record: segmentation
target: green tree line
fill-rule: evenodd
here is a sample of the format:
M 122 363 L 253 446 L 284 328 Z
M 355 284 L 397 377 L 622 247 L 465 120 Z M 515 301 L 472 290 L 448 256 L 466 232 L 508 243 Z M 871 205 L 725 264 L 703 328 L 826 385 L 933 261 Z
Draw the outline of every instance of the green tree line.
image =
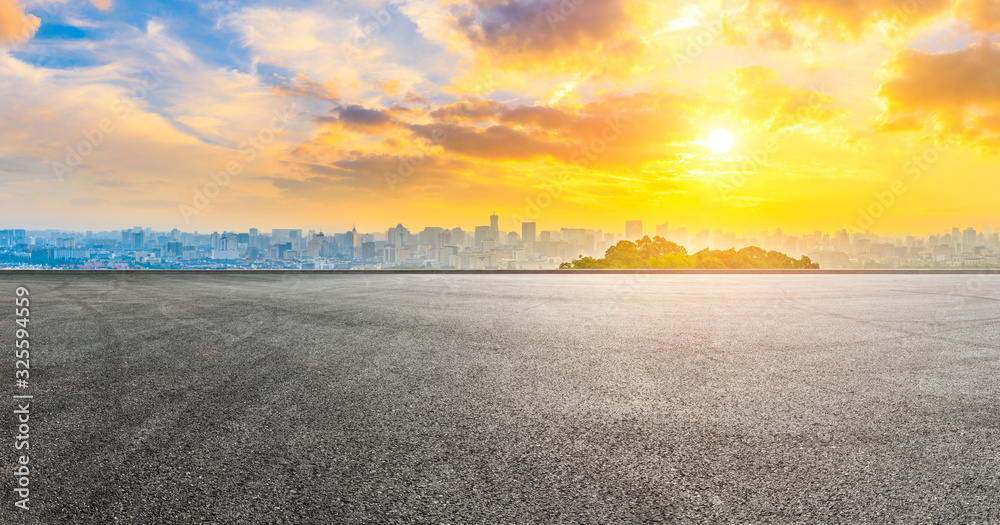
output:
M 755 246 L 746 247 L 739 250 L 713 250 L 705 249 L 693 254 L 688 254 L 686 248 L 658 236 L 651 238 L 647 235 L 637 242 L 621 241 L 607 249 L 604 258 L 584 257 L 560 265 L 560 269 L 818 269 L 819 265 L 805 256 L 797 260 L 783 253 L 776 251 L 767 251 Z

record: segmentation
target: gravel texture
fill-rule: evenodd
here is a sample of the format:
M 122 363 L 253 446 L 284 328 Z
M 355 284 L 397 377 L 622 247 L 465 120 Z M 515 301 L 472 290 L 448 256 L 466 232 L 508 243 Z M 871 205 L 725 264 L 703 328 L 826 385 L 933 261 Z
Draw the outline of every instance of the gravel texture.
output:
M 320 523 L 654 523 L 658 522 L 773 523 L 1000 523 L 1000 275 L 351 275 L 67 274 L 0 275 L 2 344 L 12 348 L 14 286 L 31 289 L 31 512 L 13 510 L 13 475 L 1 477 L 0 523 Z M 9 399 L 13 382 L 13 351 L 0 361 L 2 393 Z M 11 409 L 0 414 L 0 437 L 12 444 L 15 424 Z M 0 463 L 12 470 L 15 451 L 7 446 Z

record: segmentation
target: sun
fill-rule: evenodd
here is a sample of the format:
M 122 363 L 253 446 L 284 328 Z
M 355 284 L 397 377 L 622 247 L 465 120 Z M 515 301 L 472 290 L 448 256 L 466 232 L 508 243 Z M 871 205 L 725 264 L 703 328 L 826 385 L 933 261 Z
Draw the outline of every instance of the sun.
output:
M 734 141 L 733 135 L 728 131 L 724 129 L 716 129 L 708 136 L 708 145 L 715 153 L 725 153 L 729 151 L 733 145 Z

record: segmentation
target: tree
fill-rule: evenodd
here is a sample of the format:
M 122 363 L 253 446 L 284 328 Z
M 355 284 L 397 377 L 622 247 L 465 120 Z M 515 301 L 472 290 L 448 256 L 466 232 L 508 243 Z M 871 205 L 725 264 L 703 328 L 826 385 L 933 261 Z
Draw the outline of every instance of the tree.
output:
M 663 269 L 688 268 L 723 269 L 750 269 L 757 268 L 780 269 L 818 269 L 819 265 L 805 256 L 797 260 L 777 251 L 767 251 L 755 246 L 746 247 L 739 250 L 713 250 L 705 249 L 690 256 L 684 247 L 668 241 L 658 236 L 652 238 L 645 236 L 636 243 L 628 241 L 621 241 L 607 250 L 604 258 L 583 257 L 560 265 L 560 269 L 593 269 L 640 268 Z
M 696 268 L 703 269 L 723 269 L 727 268 L 724 262 L 717 257 L 710 255 L 706 255 L 698 259 L 696 264 Z
M 583 257 L 568 263 L 563 263 L 560 265 L 560 269 L 603 269 L 608 267 L 604 259 L 596 259 L 592 257 Z
M 644 260 L 660 257 L 667 254 L 687 254 L 686 249 L 684 247 L 672 242 L 668 241 L 662 237 L 656 236 L 651 239 L 649 236 L 645 236 L 636 243 L 641 257 Z
M 754 246 L 749 246 L 741 249 L 737 252 L 740 256 L 754 261 L 760 261 L 764 259 L 766 255 L 766 251 L 758 247 Z
M 605 254 L 605 259 L 608 264 L 607 268 L 635 268 L 640 267 L 642 260 L 641 255 L 635 243 L 628 241 L 619 241 L 616 245 L 609 247 Z

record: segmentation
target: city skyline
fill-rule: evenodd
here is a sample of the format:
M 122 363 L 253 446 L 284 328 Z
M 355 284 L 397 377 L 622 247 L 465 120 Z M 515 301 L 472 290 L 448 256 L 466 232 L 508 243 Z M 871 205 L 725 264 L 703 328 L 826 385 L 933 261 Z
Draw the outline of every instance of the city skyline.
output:
M 26 227 L 108 229 L 135 222 L 162 228 L 247 229 L 254 223 L 300 225 L 346 218 L 369 229 L 389 222 L 471 225 L 484 206 L 503 216 L 606 230 L 634 217 L 651 223 L 664 216 L 693 227 L 741 231 L 777 228 L 929 233 L 944 224 L 981 225 L 995 220 L 1000 168 L 1000 102 L 995 85 L 1000 63 L 999 24 L 988 0 L 848 3 L 767 1 L 744 3 L 715 2 L 418 0 L 319 2 L 48 2 L 1 0 L 0 97 L 15 101 L 0 116 L 0 223 Z
M 410 229 L 401 223 L 378 231 L 283 228 L 191 232 L 174 228 L 166 232 L 140 226 L 106 231 L 85 231 L 0 229 L 0 267 L 153 268 L 195 269 L 204 268 L 361 269 L 422 268 L 485 269 L 555 269 L 580 257 L 600 258 L 619 242 L 659 237 L 683 247 L 689 253 L 757 247 L 795 257 L 808 257 L 826 268 L 921 268 L 1000 267 L 1000 227 L 945 227 L 929 235 L 861 233 L 843 229 L 832 232 L 753 231 L 743 232 L 689 228 L 665 222 L 649 225 L 637 220 L 626 220 L 621 231 L 566 227 L 541 230 L 534 221 L 521 222 L 516 229 L 501 228 L 501 216 L 494 212 L 471 229 L 430 226 Z
M 1000 233 L 1000 220 L 995 227 L 989 224 L 941 227 L 924 232 L 851 231 L 848 227 L 837 230 L 787 230 L 780 227 L 739 231 L 720 228 L 705 228 L 668 222 L 650 224 L 641 220 L 625 220 L 619 228 L 583 228 L 578 225 L 554 225 L 550 227 L 541 227 L 534 221 L 511 223 L 512 228 L 505 228 L 498 215 L 490 215 L 490 223 L 475 226 L 430 224 L 424 225 L 413 225 L 412 231 L 431 230 L 459 230 L 472 234 L 483 228 L 494 233 L 517 233 L 527 227 L 536 232 L 576 229 L 613 233 L 625 239 L 637 239 L 643 236 L 667 236 L 663 232 L 693 234 L 697 232 L 722 233 L 729 235 L 745 236 L 778 232 L 789 235 L 834 234 L 845 232 L 853 235 L 892 238 L 916 237 L 921 238 L 972 231 L 987 234 Z M 358 230 L 356 224 L 349 227 L 325 227 L 313 224 L 298 227 L 262 229 L 258 227 L 214 229 L 213 234 L 234 234 L 242 232 L 257 231 L 264 235 L 293 231 L 326 234 L 356 231 L 360 234 L 380 234 L 395 227 Z M 149 226 L 138 226 L 103 229 L 37 228 L 22 227 L 0 224 L 0 231 L 18 231 L 77 234 L 107 234 L 127 231 L 138 228 L 145 231 L 162 232 L 178 231 L 184 233 L 199 235 L 209 235 L 208 230 L 185 230 L 174 227 L 166 229 Z M 395 224 L 410 230 L 402 221 Z

